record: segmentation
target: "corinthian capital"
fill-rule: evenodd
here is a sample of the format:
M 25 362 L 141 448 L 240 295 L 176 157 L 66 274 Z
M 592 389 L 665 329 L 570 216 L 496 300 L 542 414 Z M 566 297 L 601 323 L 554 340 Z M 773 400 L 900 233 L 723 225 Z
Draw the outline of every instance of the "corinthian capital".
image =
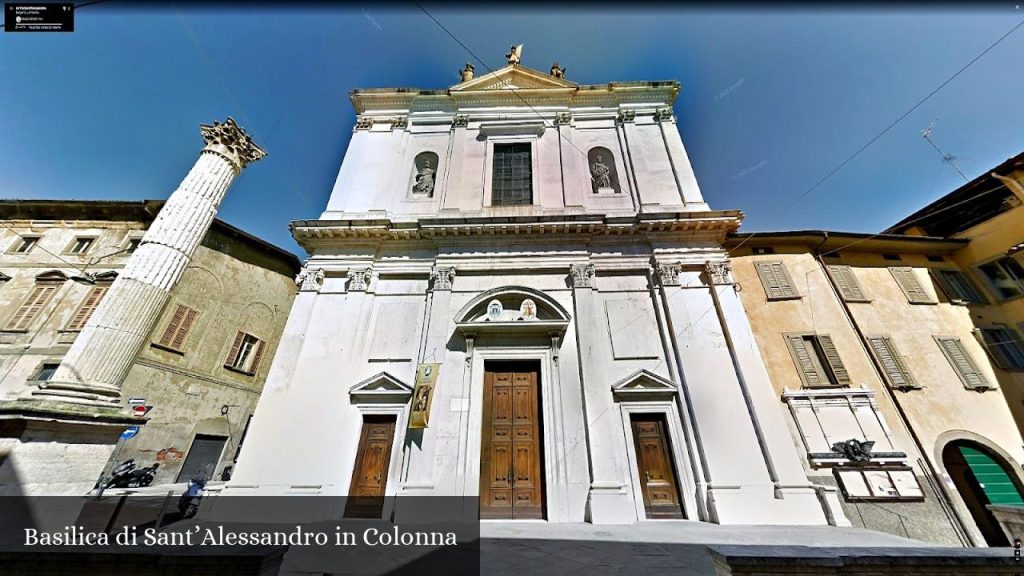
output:
M 707 275 L 709 282 L 716 285 L 725 284 L 732 284 L 731 273 L 732 269 L 730 261 L 708 261 L 705 266 L 705 271 Z
M 445 290 L 451 290 L 454 277 L 456 272 L 453 267 L 436 266 L 430 273 L 430 278 L 433 282 L 432 288 L 434 291 Z
M 595 266 L 591 263 L 579 263 L 570 265 L 570 272 L 572 279 L 574 288 L 593 288 L 595 275 Z
M 239 171 L 251 163 L 259 160 L 266 156 L 267 152 L 254 143 L 252 138 L 229 116 L 224 123 L 215 122 L 211 125 L 201 125 L 201 134 L 206 144 L 205 149 L 218 153 L 228 159 L 235 167 Z
M 659 263 L 656 269 L 656 273 L 658 277 L 659 284 L 662 286 L 677 286 L 681 284 L 678 277 L 682 270 L 682 266 L 677 263 Z
M 312 268 L 308 267 L 303 267 L 295 279 L 296 284 L 302 292 L 308 291 L 319 292 L 322 286 L 326 274 L 322 268 Z
M 351 269 L 348 273 L 349 282 L 347 288 L 348 291 L 366 291 L 371 280 L 372 268 L 364 268 L 362 269 Z

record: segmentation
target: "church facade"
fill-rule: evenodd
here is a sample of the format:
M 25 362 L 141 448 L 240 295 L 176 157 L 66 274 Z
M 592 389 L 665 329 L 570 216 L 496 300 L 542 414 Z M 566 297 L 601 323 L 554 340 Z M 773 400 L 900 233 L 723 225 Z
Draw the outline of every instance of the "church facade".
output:
M 590 86 L 571 83 L 556 63 L 548 74 L 523 66 L 514 48 L 507 67 L 478 77 L 467 64 L 460 83 L 443 90 L 371 89 L 351 93 L 358 121 L 326 209 L 319 219 L 292 222 L 293 235 L 311 255 L 298 280 L 300 286 L 234 474 L 223 494 L 393 496 L 399 516 L 403 496 L 455 496 L 479 501 L 479 518 L 544 519 L 551 522 L 631 523 L 652 518 L 683 518 L 729 524 L 844 524 L 835 489 L 810 483 L 753 336 L 722 245 L 742 220 L 739 210 L 711 210 L 701 193 L 672 114 L 678 82 L 623 82 Z M 390 510 L 370 506 L 369 516 L 389 515 Z

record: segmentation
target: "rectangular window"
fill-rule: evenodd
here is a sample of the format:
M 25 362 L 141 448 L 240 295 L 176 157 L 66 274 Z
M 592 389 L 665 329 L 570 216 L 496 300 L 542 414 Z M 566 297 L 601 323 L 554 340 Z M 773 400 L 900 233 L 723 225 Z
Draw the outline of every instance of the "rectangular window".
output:
M 847 265 L 828 265 L 827 270 L 841 294 L 844 301 L 851 302 L 866 302 L 870 301 L 866 297 L 851 267 Z
M 933 277 L 951 302 L 957 303 L 959 302 L 973 304 L 987 304 L 987 301 L 970 280 L 961 272 L 956 270 L 935 269 L 931 271 Z
M 846 386 L 852 384 L 849 375 L 838 353 L 830 336 L 813 334 L 786 334 L 785 337 L 795 364 L 805 387 Z
M 904 362 L 902 357 L 891 338 L 886 336 L 867 336 L 869 348 L 880 366 L 890 387 L 900 389 L 919 388 Z
M 72 254 L 84 254 L 88 252 L 92 246 L 95 240 L 94 238 L 89 238 L 81 237 L 75 239 L 68 251 Z
M 998 300 L 1004 300 L 1024 294 L 1024 268 L 1012 257 L 1006 257 L 1001 259 L 978 266 L 978 269 L 986 280 Z
M 171 318 L 160 339 L 156 344 L 162 348 L 177 352 L 183 352 L 187 337 L 194 324 L 198 314 L 197 310 L 178 304 Z
M 59 363 L 43 363 L 32 380 L 37 381 L 48 381 L 52 378 L 59 366 Z
M 30 252 L 36 245 L 41 237 L 35 236 L 21 236 L 19 240 L 15 244 L 12 251 L 14 253 L 24 254 Z
M 757 262 L 755 265 L 759 276 L 764 287 L 768 300 L 778 300 L 799 298 L 800 297 L 795 288 L 794 284 L 782 262 Z
M 255 374 L 262 356 L 264 347 L 264 342 L 257 337 L 247 333 L 240 331 L 237 333 L 225 362 L 225 367 L 237 371 L 250 375 Z
M 495 144 L 493 149 L 492 206 L 525 205 L 533 204 L 532 186 L 532 172 L 531 143 L 510 143 L 506 144 Z
M 998 328 L 982 328 L 981 332 L 983 343 L 997 365 L 1004 370 L 1024 370 L 1024 349 L 1016 333 L 1012 329 Z
M 913 304 L 932 304 L 936 303 L 925 290 L 919 281 L 913 268 L 907 267 L 890 267 L 889 269 L 894 278 L 906 296 L 909 302 Z
M 65 329 L 71 331 L 80 331 L 83 329 L 109 288 L 109 285 L 97 285 L 92 288 L 87 296 L 83 301 L 71 322 Z
M 57 290 L 58 284 L 36 284 L 24 302 L 9 320 L 4 330 L 15 331 L 26 331 L 35 318 Z
M 969 389 L 988 388 L 993 387 L 965 348 L 959 338 L 953 337 L 934 337 L 937 343 L 965 387 Z

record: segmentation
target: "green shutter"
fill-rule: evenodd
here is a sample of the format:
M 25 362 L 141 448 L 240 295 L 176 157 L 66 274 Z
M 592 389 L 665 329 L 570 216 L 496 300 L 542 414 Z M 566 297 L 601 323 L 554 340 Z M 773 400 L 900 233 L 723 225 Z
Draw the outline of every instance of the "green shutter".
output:
M 970 389 L 991 387 L 985 376 L 970 356 L 958 338 L 940 337 L 935 339 L 952 366 L 966 387 Z
M 836 285 L 845 301 L 862 302 L 868 301 L 863 292 L 851 267 L 847 265 L 828 265 L 827 269 L 830 276 Z
M 881 336 L 867 337 L 872 352 L 882 368 L 891 388 L 919 388 L 902 359 L 891 338 Z
M 1014 482 L 1002 466 L 987 454 L 977 449 L 967 446 L 960 446 L 959 449 L 970 469 L 981 486 L 990 504 L 1013 505 L 1024 506 L 1024 501 Z
M 809 348 L 809 342 L 805 340 L 804 335 L 794 334 L 786 335 L 786 339 L 795 363 L 801 375 L 801 379 L 806 386 L 813 387 L 828 385 L 829 383 L 825 377 L 819 371 L 811 356 L 815 352 Z
M 905 294 L 910 303 L 934 303 L 934 302 L 919 282 L 913 269 L 908 267 L 889 267 L 891 273 Z
M 796 298 L 799 297 L 791 280 L 782 262 L 759 262 L 755 265 L 769 300 L 776 299 Z
M 835 384 L 842 386 L 847 386 L 851 384 L 849 375 L 829 335 L 818 335 L 817 340 L 828 363 L 835 378 Z

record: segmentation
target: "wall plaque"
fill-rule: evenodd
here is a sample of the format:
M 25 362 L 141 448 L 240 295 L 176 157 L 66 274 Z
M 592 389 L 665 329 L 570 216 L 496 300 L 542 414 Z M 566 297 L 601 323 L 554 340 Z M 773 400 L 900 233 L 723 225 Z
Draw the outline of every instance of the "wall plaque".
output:
M 418 366 L 416 371 L 414 392 L 413 392 L 409 423 L 409 429 L 422 429 L 428 426 L 429 415 L 440 366 L 438 363 L 425 363 Z

